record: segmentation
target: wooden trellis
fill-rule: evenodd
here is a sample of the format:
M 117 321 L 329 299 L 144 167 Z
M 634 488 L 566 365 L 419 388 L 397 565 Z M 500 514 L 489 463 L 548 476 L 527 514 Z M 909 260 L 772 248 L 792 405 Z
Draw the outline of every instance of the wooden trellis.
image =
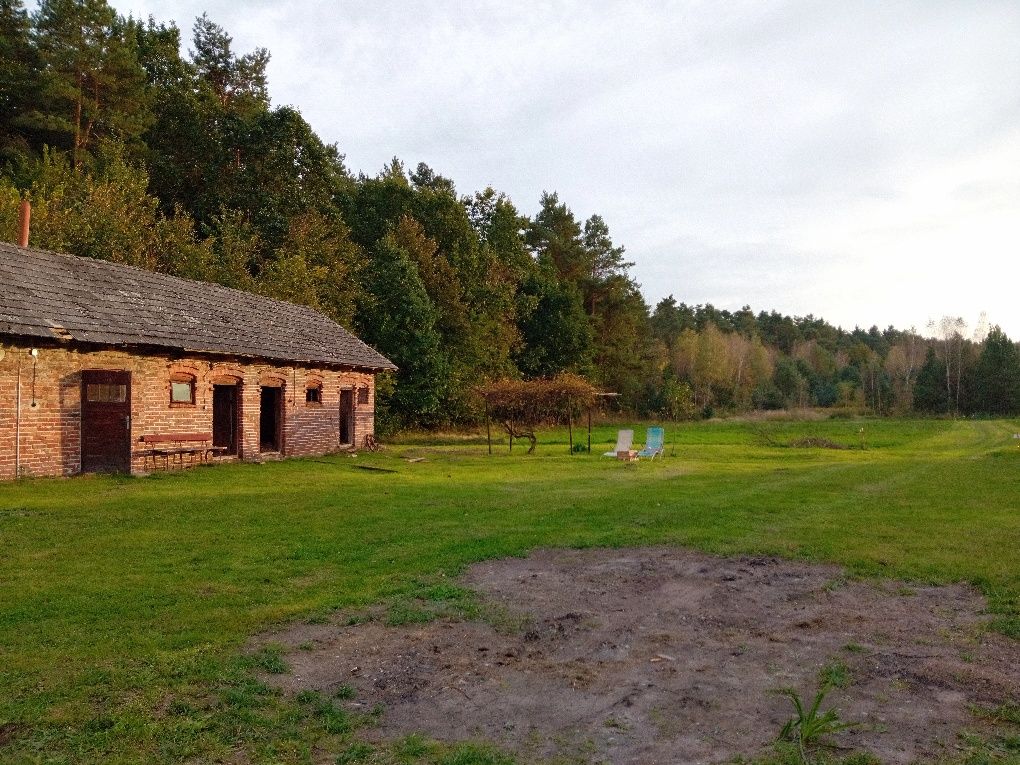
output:
M 573 423 L 575 416 L 586 410 L 588 414 L 588 447 L 590 452 L 591 410 L 601 394 L 586 380 L 576 375 L 565 373 L 552 378 L 532 380 L 500 380 L 478 388 L 478 392 L 485 402 L 486 425 L 488 450 L 492 454 L 491 420 L 497 420 L 509 435 L 509 447 L 512 452 L 514 438 L 530 440 L 529 454 L 534 452 L 537 441 L 534 430 L 541 425 L 561 420 L 565 415 L 567 422 L 570 451 L 573 452 Z

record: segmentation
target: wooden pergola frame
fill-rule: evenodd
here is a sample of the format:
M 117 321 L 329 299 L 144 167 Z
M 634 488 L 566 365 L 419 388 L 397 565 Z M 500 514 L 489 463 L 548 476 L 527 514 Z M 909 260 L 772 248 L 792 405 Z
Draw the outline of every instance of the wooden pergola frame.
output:
M 491 420 L 488 395 L 482 394 L 485 406 L 485 417 L 488 455 L 492 455 Z M 565 407 L 568 429 L 568 444 L 569 452 L 572 456 L 574 452 L 573 429 L 573 420 L 569 398 Z M 588 405 L 587 410 L 587 452 L 591 454 L 592 422 L 592 413 L 595 405 Z M 615 392 L 596 392 L 594 395 L 596 399 L 609 399 L 618 397 L 622 394 Z M 510 431 L 509 436 L 509 451 L 512 452 L 514 436 Z

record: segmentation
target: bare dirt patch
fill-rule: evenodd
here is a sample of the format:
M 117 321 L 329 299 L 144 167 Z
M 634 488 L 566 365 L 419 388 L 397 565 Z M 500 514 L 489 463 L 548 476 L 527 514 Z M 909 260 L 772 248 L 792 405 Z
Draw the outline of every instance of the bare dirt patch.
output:
M 417 731 L 440 740 L 484 739 L 510 750 L 527 763 L 555 757 L 610 763 L 718 762 L 757 755 L 770 746 L 791 711 L 790 702 L 772 691 L 789 686 L 811 697 L 823 672 L 842 676 L 846 686 L 833 689 L 827 703 L 838 707 L 843 718 L 863 725 L 834 737 L 841 747 L 868 750 L 887 762 L 906 763 L 953 754 L 959 731 L 981 729 L 971 707 L 1000 705 L 1020 690 L 1020 653 L 1016 642 L 987 630 L 983 598 L 967 586 L 928 587 L 893 582 L 847 581 L 838 567 L 750 557 L 720 558 L 679 549 L 649 548 L 618 550 L 542 550 L 526 558 L 486 562 L 469 568 L 461 582 L 476 591 L 493 618 L 486 622 L 444 620 L 392 628 L 376 621 L 351 626 L 301 624 L 259 640 L 285 644 L 292 673 L 265 678 L 290 693 L 311 689 L 330 694 L 346 684 L 357 689 L 352 705 L 385 707 L 378 726 L 364 735 L 382 740 Z

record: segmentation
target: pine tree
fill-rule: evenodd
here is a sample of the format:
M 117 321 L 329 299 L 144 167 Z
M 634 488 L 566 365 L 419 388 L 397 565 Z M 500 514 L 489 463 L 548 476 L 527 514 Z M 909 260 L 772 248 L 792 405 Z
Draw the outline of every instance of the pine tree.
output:
M 635 264 L 623 260 L 624 248 L 613 243 L 608 227 L 601 216 L 593 215 L 584 224 L 582 243 L 586 256 L 588 272 L 583 282 L 583 287 L 586 294 L 586 304 L 592 317 L 596 316 L 598 304 L 607 297 L 607 293 L 618 287 L 620 279 L 626 279 L 626 271 Z
M 950 402 L 945 382 L 945 371 L 944 367 L 936 355 L 934 348 L 928 347 L 924 362 L 919 370 L 913 391 L 913 407 L 916 411 L 939 414 L 949 412 Z
M 582 228 L 569 208 L 560 201 L 557 193 L 543 192 L 541 199 L 541 209 L 527 230 L 526 241 L 539 261 L 555 269 L 557 278 L 579 287 L 590 274 L 591 269 L 582 240 Z
M 70 151 L 73 167 L 78 168 L 98 142 L 105 138 L 112 138 L 132 146 L 150 122 L 151 116 L 145 85 L 145 73 L 140 64 L 132 26 L 120 18 L 104 0 L 42 0 L 34 18 L 36 45 L 44 65 L 41 108 L 29 115 L 35 127 L 52 137 L 52 143 Z
M 1011 416 L 1020 413 L 1020 352 L 1016 346 L 997 325 L 989 331 L 972 372 L 972 389 L 971 410 L 986 414 Z
M 267 111 L 270 103 L 266 71 L 270 56 L 266 49 L 260 48 L 238 57 L 232 50 L 232 39 L 223 28 L 212 22 L 204 12 L 195 22 L 193 33 L 194 50 L 191 58 L 200 78 L 206 83 L 224 111 L 240 114 Z
M 25 133 L 27 116 L 38 99 L 40 83 L 40 62 L 32 40 L 29 18 L 21 0 L 0 0 L 0 162 L 22 161 L 29 151 L 29 141 Z

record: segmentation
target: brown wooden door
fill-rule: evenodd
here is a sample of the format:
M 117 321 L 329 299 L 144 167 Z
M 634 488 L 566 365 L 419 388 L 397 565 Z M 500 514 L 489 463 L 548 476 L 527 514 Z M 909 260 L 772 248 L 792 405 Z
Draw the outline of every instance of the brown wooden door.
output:
M 111 371 L 83 371 L 82 376 L 81 441 L 81 471 L 86 472 L 130 472 L 130 390 L 131 372 Z

